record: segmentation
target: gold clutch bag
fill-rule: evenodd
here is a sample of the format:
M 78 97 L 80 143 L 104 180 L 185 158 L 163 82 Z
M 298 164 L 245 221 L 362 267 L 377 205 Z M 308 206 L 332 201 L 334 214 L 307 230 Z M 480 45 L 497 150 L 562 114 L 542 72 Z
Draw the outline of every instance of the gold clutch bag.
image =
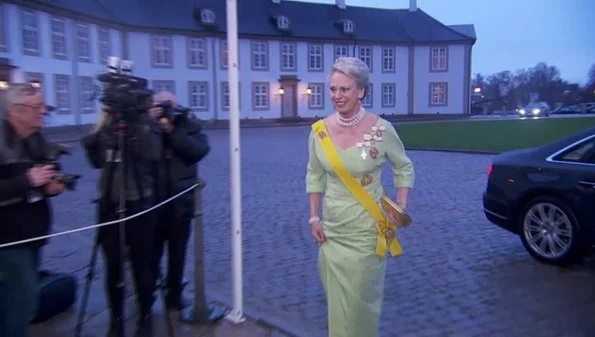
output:
M 391 214 L 393 219 L 398 223 L 392 223 L 393 226 L 400 227 L 404 227 L 409 226 L 411 222 L 411 218 L 406 211 L 401 208 L 388 197 L 389 196 L 384 195 L 381 200 L 381 204 L 387 215 Z M 391 217 L 388 218 L 391 219 Z

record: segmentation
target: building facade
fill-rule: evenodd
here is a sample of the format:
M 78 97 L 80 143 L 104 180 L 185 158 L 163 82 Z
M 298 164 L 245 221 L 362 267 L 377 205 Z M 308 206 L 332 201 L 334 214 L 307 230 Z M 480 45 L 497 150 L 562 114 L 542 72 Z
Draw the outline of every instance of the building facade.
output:
M 409 9 L 395 10 L 347 6 L 343 0 L 337 0 L 336 4 L 318 4 L 280 0 L 238 0 L 240 95 L 241 119 L 313 117 L 325 115 L 333 111 L 328 92 L 328 74 L 335 59 L 340 56 L 358 56 L 371 68 L 372 83 L 363 104 L 368 110 L 381 114 L 460 114 L 469 112 L 472 47 L 476 40 L 473 25 L 446 26 L 419 9 L 412 0 Z M 188 106 L 203 120 L 228 119 L 229 103 L 227 48 L 225 30 L 225 0 L 172 0 L 175 4 L 154 0 L 135 2 L 109 0 L 56 2 L 46 1 L 6 1 L 0 4 L 0 56 L 6 64 L 0 72 L 0 81 L 39 81 L 44 89 L 47 102 L 57 108 L 48 121 L 52 126 L 95 123 L 99 108 L 97 75 L 106 71 L 107 56 L 115 56 L 134 61 L 134 75 L 147 78 L 153 91 L 167 90 L 176 94 L 180 104 Z

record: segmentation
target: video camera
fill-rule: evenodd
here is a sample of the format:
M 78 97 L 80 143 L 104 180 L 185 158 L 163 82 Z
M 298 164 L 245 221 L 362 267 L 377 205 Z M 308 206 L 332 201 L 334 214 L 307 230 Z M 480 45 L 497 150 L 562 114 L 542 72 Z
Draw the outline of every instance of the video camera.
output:
M 78 179 L 82 177 L 81 175 L 65 173 L 61 171 L 61 166 L 59 160 L 62 155 L 72 155 L 71 147 L 65 144 L 54 143 L 50 143 L 47 147 L 43 160 L 42 165 L 51 165 L 55 167 L 57 171 L 56 180 L 61 183 L 65 185 L 66 189 L 71 190 L 69 191 L 75 190 Z
M 152 90 L 148 89 L 148 80 L 143 78 L 131 75 L 133 66 L 133 62 L 128 60 L 121 60 L 117 57 L 110 56 L 107 60 L 107 64 L 108 72 L 98 75 L 97 79 L 103 83 L 103 91 L 99 101 L 105 105 L 109 113 L 113 114 L 115 120 L 133 121 L 141 114 L 147 113 L 152 103 Z

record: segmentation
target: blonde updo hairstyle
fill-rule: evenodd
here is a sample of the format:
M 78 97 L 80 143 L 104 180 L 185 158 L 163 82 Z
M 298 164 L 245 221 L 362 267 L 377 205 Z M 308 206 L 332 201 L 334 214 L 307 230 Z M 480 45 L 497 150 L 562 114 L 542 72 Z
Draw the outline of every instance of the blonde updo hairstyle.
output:
M 365 62 L 360 59 L 356 57 L 339 57 L 334 63 L 329 75 L 329 79 L 335 72 L 341 73 L 353 79 L 356 83 L 359 89 L 364 89 L 364 94 L 362 97 L 362 99 L 366 97 L 368 89 L 370 82 L 370 72 L 368 67 Z

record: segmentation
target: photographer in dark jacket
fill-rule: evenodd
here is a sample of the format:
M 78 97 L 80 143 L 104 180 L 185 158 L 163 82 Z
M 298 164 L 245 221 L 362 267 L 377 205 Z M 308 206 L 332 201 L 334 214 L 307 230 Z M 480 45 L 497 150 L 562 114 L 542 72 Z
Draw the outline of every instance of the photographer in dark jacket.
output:
M 20 83 L 11 85 L 4 94 L 2 108 L 4 112 L 0 127 L 0 245 L 34 238 L 49 234 L 51 222 L 51 208 L 47 198 L 62 193 L 66 187 L 56 180 L 56 168 L 51 165 L 40 165 L 44 160 L 48 145 L 39 132 L 46 109 L 43 96 L 39 90 L 30 84 Z M 0 336 L 13 337 L 28 337 L 28 327 L 37 310 L 37 289 L 38 285 L 37 258 L 39 249 L 46 244 L 45 239 L 26 243 L 0 248 Z
M 126 112 L 130 114 L 138 114 L 127 123 L 125 157 L 126 171 L 123 177 L 120 170 L 121 161 L 119 148 L 119 136 L 117 132 L 117 122 L 112 114 L 104 108 L 94 132 L 82 140 L 89 161 L 94 168 L 102 169 L 99 185 L 98 219 L 100 223 L 118 219 L 119 187 L 124 185 L 126 198 L 126 217 L 147 209 L 154 205 L 155 197 L 153 188 L 154 182 L 152 169 L 161 152 L 161 132 L 157 123 L 146 112 Z M 153 256 L 155 226 L 156 220 L 155 213 L 150 212 L 125 222 L 125 243 L 129 248 L 129 258 L 133 271 L 138 304 L 141 314 L 135 336 L 140 337 L 152 336 L 151 310 L 155 288 L 154 283 L 152 259 L 147 257 Z M 107 275 L 106 288 L 111 311 L 111 321 L 109 337 L 123 336 L 124 321 L 122 310 L 124 298 L 123 288 L 119 287 L 122 259 L 121 253 L 119 223 L 99 228 L 99 241 L 104 254 L 105 268 Z
M 206 135 L 202 133 L 200 124 L 192 115 L 186 112 L 176 116 L 172 116 L 161 107 L 153 107 L 148 111 L 160 123 L 163 133 L 163 150 L 160 154 L 161 159 L 155 165 L 157 202 L 165 200 L 194 185 L 197 180 L 197 165 L 208 153 L 210 149 Z M 159 276 L 160 265 L 165 243 L 167 242 L 168 252 L 168 264 L 166 281 L 167 287 L 166 303 L 170 309 L 182 309 L 186 304 L 182 296 L 182 283 L 187 246 L 191 230 L 190 223 L 194 215 L 195 201 L 193 192 L 189 192 L 166 204 L 158 209 L 158 222 L 156 236 L 156 254 L 154 263 L 155 277 Z M 176 105 L 173 94 L 166 92 L 159 92 L 154 96 L 153 101 L 155 105 Z

